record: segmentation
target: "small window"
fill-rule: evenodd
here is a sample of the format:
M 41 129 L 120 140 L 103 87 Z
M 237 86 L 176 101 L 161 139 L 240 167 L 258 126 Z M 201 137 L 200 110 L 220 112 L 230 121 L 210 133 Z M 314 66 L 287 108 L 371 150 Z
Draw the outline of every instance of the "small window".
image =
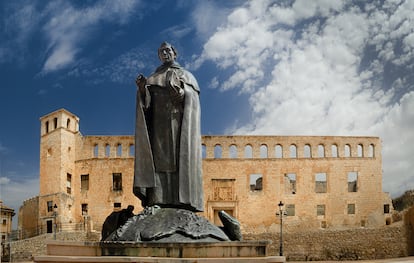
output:
M 368 153 L 368 157 L 375 157 L 374 152 L 375 149 L 373 144 L 370 144 L 369 147 Z
M 250 184 L 250 191 L 262 191 L 263 187 L 262 181 L 263 179 L 263 175 L 261 174 L 250 174 L 249 180 Z
M 57 118 L 54 118 L 53 122 L 54 124 L 54 129 L 56 129 L 57 128 L 58 120 Z
M 357 185 L 358 177 L 358 173 L 356 172 L 348 172 L 348 192 L 357 192 L 358 187 Z
M 307 143 L 304 147 L 304 158 L 311 158 L 311 146 L 308 144 Z
M 47 201 L 47 212 L 53 212 L 53 201 Z
M 289 148 L 290 152 L 290 158 L 297 158 L 297 149 L 296 145 L 292 144 L 292 146 L 291 144 Z
M 106 157 L 110 157 L 110 145 L 108 144 L 106 144 L 105 149 L 105 155 Z
M 317 205 L 317 210 L 316 208 L 317 212 L 317 216 L 325 216 L 325 205 L 323 204 L 321 205 Z
M 278 158 L 283 158 L 283 147 L 279 144 L 278 143 L 275 147 L 275 157 Z
M 121 208 L 121 203 L 116 202 L 115 204 L 114 202 L 114 208 Z
M 120 173 L 113 173 L 113 191 L 122 191 L 122 174 Z
M 95 158 L 98 157 L 98 152 L 99 148 L 98 144 L 95 144 L 94 147 L 93 151 L 93 155 Z
M 363 154 L 363 145 L 362 144 L 358 144 L 357 147 L 357 153 L 358 157 L 364 157 Z
M 72 175 L 68 173 L 67 174 L 67 185 L 66 183 L 67 193 L 70 194 L 71 194 L 71 181 Z
M 286 207 L 286 215 L 289 216 L 295 216 L 295 205 L 293 204 L 287 204 Z
M 120 143 L 118 144 L 117 145 L 117 157 L 121 157 L 122 155 L 122 144 Z
M 7 224 L 7 219 L 3 219 L 2 224 L 5 225 Z
M 85 175 L 81 175 L 81 191 L 85 191 L 89 190 L 89 174 L 83 174 Z
M 348 204 L 347 211 L 348 214 L 355 214 L 355 204 Z
M 221 145 L 215 145 L 214 150 L 214 158 L 222 158 L 222 149 Z
M 264 144 L 260 146 L 260 158 L 267 158 L 268 156 L 268 150 L 267 145 L 264 145 Z
M 203 143 L 201 148 L 202 150 L 202 159 L 206 159 L 207 151 L 205 143 L 204 145 Z
M 390 212 L 390 205 L 388 204 L 384 204 L 384 214 L 389 214 Z
M 45 124 L 45 133 L 49 133 L 49 121 L 46 121 Z
M 320 144 L 318 146 L 318 157 L 323 158 L 325 157 L 325 149 L 324 145 Z
M 131 157 L 135 156 L 135 148 L 134 144 L 130 144 L 129 147 L 129 156 Z
M 234 145 L 230 145 L 229 150 L 229 157 L 232 158 L 237 158 L 238 156 L 237 150 L 237 146 L 233 144 Z
M 66 128 L 69 129 L 70 129 L 70 119 L 69 118 L 67 119 Z
M 88 213 L 88 204 L 87 203 L 83 203 L 82 205 L 81 203 L 82 215 L 87 215 Z
M 334 158 L 338 157 L 338 149 L 337 145 L 333 144 L 332 146 L 331 144 L 331 157 L 336 157 Z
M 346 144 L 344 147 L 344 157 L 351 157 L 351 148 L 349 144 Z
M 296 194 L 296 174 L 294 173 L 286 173 L 284 179 L 285 177 L 284 183 L 285 181 L 285 194 Z
M 315 176 L 315 192 L 318 193 L 326 193 L 327 191 L 327 177 L 326 173 L 316 173 Z
M 245 158 L 253 158 L 253 150 L 251 145 L 246 145 L 245 148 Z

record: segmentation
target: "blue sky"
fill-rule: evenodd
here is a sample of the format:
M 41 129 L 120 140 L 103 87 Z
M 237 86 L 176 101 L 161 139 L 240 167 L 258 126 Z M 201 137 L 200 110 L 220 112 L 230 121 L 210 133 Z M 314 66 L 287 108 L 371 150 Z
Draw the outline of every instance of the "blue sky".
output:
M 202 120 L 202 132 L 209 135 L 232 134 L 377 136 L 382 138 L 383 170 L 383 189 L 395 196 L 414 188 L 414 149 L 411 145 L 414 140 L 414 2 L 409 0 L 371 1 L 306 1 L 274 1 L 266 0 L 244 1 L 166 1 L 127 0 L 117 1 L 22 1 L 0 1 L 0 116 L 1 120 L 0 141 L 0 199 L 17 210 L 23 200 L 38 194 L 40 117 L 57 109 L 64 108 L 79 116 L 81 133 L 87 135 L 133 134 L 134 121 L 135 89 L 134 80 L 138 73 L 149 75 L 159 64 L 156 51 L 160 43 L 165 40 L 173 44 L 178 51 L 178 62 L 192 72 L 198 80 L 201 88 Z

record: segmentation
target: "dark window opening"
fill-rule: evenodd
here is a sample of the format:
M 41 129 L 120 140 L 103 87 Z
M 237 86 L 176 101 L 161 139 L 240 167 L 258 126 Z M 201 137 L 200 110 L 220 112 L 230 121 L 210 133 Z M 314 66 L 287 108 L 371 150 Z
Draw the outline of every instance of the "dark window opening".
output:
M 113 191 L 122 191 L 122 174 L 120 173 L 113 173 Z
M 262 191 L 263 189 L 263 182 L 262 184 L 263 175 L 261 174 L 250 174 L 249 180 L 250 184 L 250 191 Z
M 83 174 L 85 175 L 81 175 L 81 191 L 85 191 L 89 190 L 89 174 Z
M 68 195 L 69 194 L 71 194 L 71 181 L 72 175 L 68 173 L 67 174 L 67 182 L 66 187 Z

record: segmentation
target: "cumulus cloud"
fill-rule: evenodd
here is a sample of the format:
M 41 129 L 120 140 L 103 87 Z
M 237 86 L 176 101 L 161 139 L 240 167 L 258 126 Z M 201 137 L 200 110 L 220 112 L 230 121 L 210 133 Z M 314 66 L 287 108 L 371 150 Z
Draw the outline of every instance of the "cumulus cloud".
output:
M 317 135 L 357 135 L 380 136 L 383 140 L 384 190 L 396 194 L 414 186 L 412 175 L 414 167 L 410 159 L 414 152 L 409 143 L 413 136 L 414 125 L 413 116 L 414 97 L 412 84 L 414 55 L 413 34 L 414 5 L 412 1 L 386 1 L 381 5 L 375 1 L 367 3 L 338 1 L 296 1 L 289 5 L 265 0 L 250 2 L 234 10 L 228 17 L 226 22 L 206 42 L 202 53 L 194 64 L 198 68 L 204 61 L 213 61 L 218 67 L 233 72 L 229 77 L 213 80 L 220 90 L 236 89 L 251 95 L 249 103 L 254 116 L 250 123 L 229 124 L 233 133 L 244 134 Z

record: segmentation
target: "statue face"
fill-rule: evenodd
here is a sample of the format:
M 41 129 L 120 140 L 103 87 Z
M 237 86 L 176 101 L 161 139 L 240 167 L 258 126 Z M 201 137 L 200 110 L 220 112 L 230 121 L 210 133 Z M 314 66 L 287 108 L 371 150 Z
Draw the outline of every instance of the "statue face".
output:
M 164 45 L 163 47 L 162 45 L 158 51 L 158 53 L 160 60 L 164 63 L 169 63 L 174 61 L 176 57 L 175 53 L 171 46 L 172 45 Z

